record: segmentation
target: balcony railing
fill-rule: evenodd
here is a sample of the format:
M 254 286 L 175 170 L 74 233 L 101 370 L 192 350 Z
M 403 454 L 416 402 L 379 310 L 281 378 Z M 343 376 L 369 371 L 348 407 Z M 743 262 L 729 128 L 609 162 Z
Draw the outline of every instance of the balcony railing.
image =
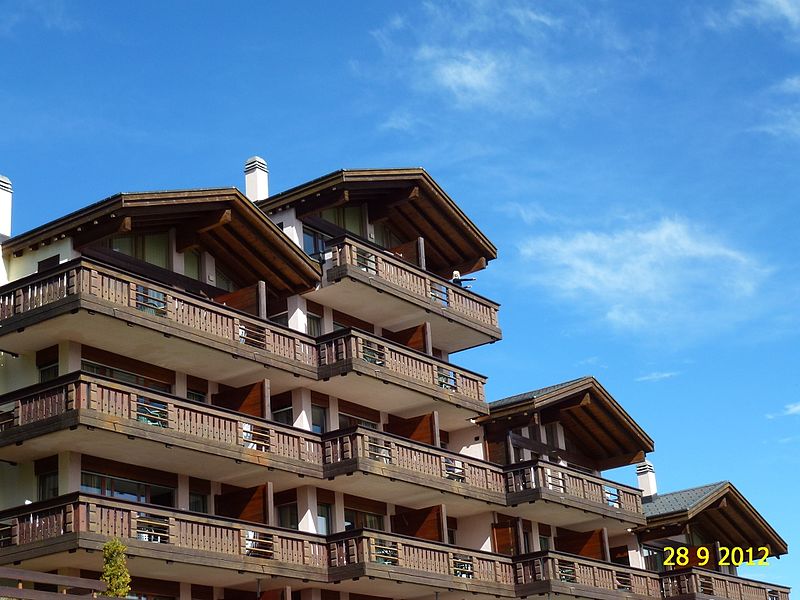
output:
M 483 404 L 485 400 L 484 388 L 486 377 L 457 367 L 451 364 L 357 329 L 346 329 L 322 336 L 319 341 L 320 376 L 330 376 L 338 372 L 346 372 L 350 365 L 364 367 L 371 373 L 393 376 L 416 385 L 425 387 L 448 396 L 460 397 L 474 404 Z
M 420 574 L 440 580 L 443 585 L 454 587 L 466 587 L 473 590 L 486 585 L 512 592 L 514 584 L 514 569 L 511 559 L 496 554 L 460 548 L 410 537 L 366 529 L 329 536 L 329 555 L 331 568 L 362 565 L 386 572 L 388 576 L 398 580 L 398 573 Z
M 525 585 L 531 587 L 538 582 L 548 582 L 570 586 L 578 585 L 596 589 L 617 591 L 655 598 L 662 598 L 659 574 L 647 571 L 604 562 L 569 554 L 548 551 L 532 554 L 515 561 L 517 585 L 524 590 Z
M 334 466 L 350 460 L 365 459 L 375 465 L 377 471 L 385 471 L 389 476 L 405 473 L 415 480 L 434 487 L 446 485 L 497 495 L 499 501 L 504 502 L 505 493 L 502 467 L 480 460 L 394 435 L 360 427 L 353 429 L 327 434 L 324 438 L 324 464 Z
M 77 259 L 61 266 L 57 271 L 33 275 L 5 286 L 0 294 L 0 321 L 24 315 L 35 309 L 62 302 L 69 298 L 83 296 L 115 308 L 121 307 L 140 317 L 162 319 L 184 330 L 206 337 L 217 338 L 229 344 L 313 368 L 317 368 L 317 353 L 315 339 L 266 321 L 250 317 L 243 313 L 134 275 L 117 268 L 84 259 Z
M 661 578 L 663 593 L 665 598 L 695 594 L 733 600 L 789 600 L 790 588 L 778 586 L 697 568 L 661 573 Z
M 539 490 L 582 501 L 606 509 L 614 509 L 643 516 L 641 497 L 641 490 L 626 486 L 567 467 L 548 462 L 535 461 L 506 467 L 506 483 L 510 501 L 515 498 L 519 501 L 524 501 L 525 493 L 534 490 Z
M 80 493 L 0 512 L 0 549 L 6 549 L 33 543 L 54 540 L 68 534 L 90 533 L 110 538 L 119 537 L 129 545 L 129 554 L 143 554 L 142 550 L 151 544 L 154 550 L 169 551 L 173 558 L 178 552 L 172 548 L 184 550 L 189 562 L 196 552 L 209 552 L 241 560 L 292 565 L 302 570 L 306 577 L 316 569 L 320 580 L 325 580 L 328 559 L 326 539 L 321 536 L 161 507 Z
M 0 407 L 7 407 L 0 415 L 0 432 L 82 409 L 93 411 L 115 418 L 110 427 L 116 428 L 118 421 L 153 430 L 153 434 L 168 436 L 173 433 L 193 437 L 202 442 L 225 447 L 238 451 L 246 450 L 276 458 L 288 459 L 300 463 L 320 466 L 318 475 L 322 475 L 322 443 L 319 435 L 210 405 L 183 399 L 89 374 L 79 372 L 64 376 L 46 384 L 40 384 L 0 397 Z
M 332 267 L 353 267 L 399 290 L 426 305 L 439 307 L 483 326 L 497 328 L 498 324 L 497 316 L 499 305 L 414 265 L 397 258 L 387 251 L 356 240 L 348 236 L 331 240 L 328 244 L 328 248 L 332 253 Z

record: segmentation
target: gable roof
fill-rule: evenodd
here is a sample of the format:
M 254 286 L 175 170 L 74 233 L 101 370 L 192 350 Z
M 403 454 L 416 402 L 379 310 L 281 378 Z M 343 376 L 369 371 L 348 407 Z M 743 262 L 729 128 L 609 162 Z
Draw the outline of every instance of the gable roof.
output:
M 341 169 L 297 186 L 258 202 L 258 206 L 269 214 L 294 206 L 298 216 L 310 215 L 322 209 L 349 203 L 365 203 L 369 205 L 370 221 L 387 221 L 397 233 L 410 239 L 424 236 L 428 269 L 449 278 L 454 270 L 468 273 L 485 267 L 487 262 L 497 257 L 497 249 L 427 172 L 422 167 L 387 169 Z
M 248 284 L 263 279 L 274 293 L 297 293 L 312 289 L 321 278 L 321 267 L 295 244 L 262 212 L 235 187 L 134 193 L 120 193 L 7 240 L 3 244 L 3 251 L 18 255 L 61 238 L 71 237 L 76 249 L 116 233 L 125 233 L 133 229 L 176 226 L 177 230 L 176 241 L 179 252 L 194 246 L 204 246 L 213 252 L 237 278 Z
M 672 530 L 676 527 L 683 528 L 687 526 L 701 528 L 717 541 L 724 545 L 736 545 L 744 547 L 769 547 L 771 556 L 779 556 L 788 552 L 788 545 L 774 529 L 738 490 L 730 481 L 721 481 L 714 483 L 654 496 L 643 499 L 643 510 L 647 519 L 647 524 L 643 530 L 656 533 L 660 530 Z
M 557 420 L 562 424 L 570 440 L 578 446 L 586 457 L 596 459 L 597 467 L 602 470 L 640 462 L 646 453 L 654 451 L 654 442 L 593 376 L 586 376 L 501 399 L 489 404 L 489 415 L 476 420 L 488 426 L 506 427 L 506 423 L 516 420 L 530 419 L 530 415 L 538 414 L 542 423 Z

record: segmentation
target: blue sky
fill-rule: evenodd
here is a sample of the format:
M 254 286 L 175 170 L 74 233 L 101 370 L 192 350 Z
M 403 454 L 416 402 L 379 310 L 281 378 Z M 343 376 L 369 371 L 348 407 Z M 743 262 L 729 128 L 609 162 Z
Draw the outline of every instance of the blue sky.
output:
M 453 361 L 490 375 L 489 395 L 494 398 L 593 373 L 656 440 L 655 462 L 661 492 L 730 478 L 797 551 L 800 452 L 798 218 L 800 187 L 800 0 L 719 0 L 715 2 L 472 2 L 109 3 L 0 0 L 0 170 L 15 186 L 14 229 L 17 233 L 116 192 L 243 184 L 242 162 L 253 153 L 267 158 L 274 192 L 339 168 L 424 166 L 498 245 L 500 258 L 480 275 L 475 290 L 501 302 L 504 342 L 455 356 Z M 800 556 L 742 572 L 756 578 L 800 587 Z M 634 482 L 629 468 L 612 474 L 621 481 Z

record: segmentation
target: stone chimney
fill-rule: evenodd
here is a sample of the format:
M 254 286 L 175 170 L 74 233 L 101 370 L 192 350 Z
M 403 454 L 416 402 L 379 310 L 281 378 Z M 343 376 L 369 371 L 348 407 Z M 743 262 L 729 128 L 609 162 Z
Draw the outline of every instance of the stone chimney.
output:
M 12 198 L 13 194 L 11 181 L 7 177 L 0 175 L 0 244 L 11 236 L 11 224 Z
M 638 487 L 643 490 L 643 498 L 648 498 L 657 495 L 657 485 L 655 472 L 653 464 L 648 459 L 637 465 L 636 470 L 638 483 Z
M 269 173 L 266 161 L 262 157 L 254 156 L 246 160 L 244 169 L 245 177 L 245 195 L 253 202 L 266 199 L 269 194 L 268 188 L 269 182 Z

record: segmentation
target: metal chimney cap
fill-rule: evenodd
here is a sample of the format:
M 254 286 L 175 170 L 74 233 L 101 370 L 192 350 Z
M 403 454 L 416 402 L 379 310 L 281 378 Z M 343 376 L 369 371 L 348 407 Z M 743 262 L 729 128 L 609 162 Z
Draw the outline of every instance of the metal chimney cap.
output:
M 252 156 L 245 161 L 245 172 L 250 171 L 256 169 L 261 169 L 268 172 L 267 162 L 261 157 L 257 156 Z

